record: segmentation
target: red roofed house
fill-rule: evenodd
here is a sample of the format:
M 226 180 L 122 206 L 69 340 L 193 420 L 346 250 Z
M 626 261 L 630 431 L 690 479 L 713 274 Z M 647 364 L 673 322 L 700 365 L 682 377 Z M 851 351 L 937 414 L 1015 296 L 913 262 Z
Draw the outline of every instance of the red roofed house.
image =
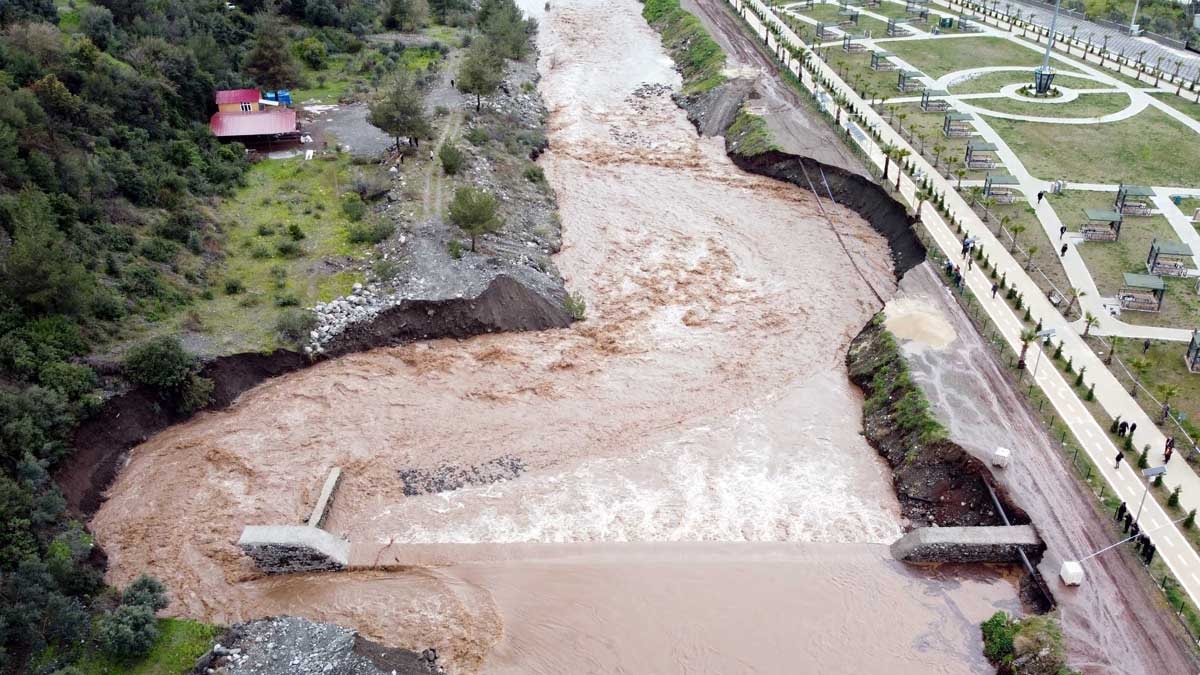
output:
M 259 89 L 241 89 L 239 90 L 224 90 L 216 92 L 216 102 L 219 110 L 210 118 L 210 129 L 214 135 L 220 138 L 257 137 L 268 136 L 276 137 L 295 134 L 297 130 L 296 115 L 294 108 L 264 106 L 261 101 Z

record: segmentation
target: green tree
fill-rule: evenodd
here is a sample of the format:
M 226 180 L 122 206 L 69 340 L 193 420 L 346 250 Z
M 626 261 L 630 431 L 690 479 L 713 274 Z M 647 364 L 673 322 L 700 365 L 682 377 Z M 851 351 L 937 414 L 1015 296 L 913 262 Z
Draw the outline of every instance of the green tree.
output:
M 166 390 L 177 389 L 184 385 L 196 364 L 196 358 L 188 353 L 178 339 L 172 336 L 160 336 L 149 340 L 131 349 L 126 357 L 124 371 L 127 377 L 133 382 Z
M 384 27 L 405 31 L 416 30 L 424 24 L 429 13 L 429 8 L 426 0 L 390 0 L 387 10 L 384 16 Z
M 369 104 L 369 122 L 394 138 L 399 150 L 401 136 L 408 139 L 411 146 L 417 138 L 430 134 L 430 127 L 425 111 L 422 93 L 414 77 L 404 69 L 399 69 L 391 80 Z
M 1085 338 L 1088 336 L 1092 327 L 1099 323 L 1099 317 L 1090 312 L 1085 312 L 1085 330 L 1083 334 Z
M 288 46 L 287 27 L 277 15 L 265 14 L 260 17 L 253 41 L 243 66 L 243 72 L 255 82 L 261 86 L 269 88 L 296 86 L 300 81 L 299 69 Z
M 457 146 L 450 142 L 446 142 L 439 148 L 438 155 L 444 171 L 448 175 L 455 175 L 461 170 L 465 162 L 465 155 Z
M 475 40 L 469 49 L 460 67 L 456 81 L 457 88 L 464 93 L 476 95 L 476 112 L 481 109 L 481 97 L 493 94 L 502 82 L 504 65 L 502 59 L 494 52 L 487 40 Z
M 134 581 L 130 583 L 122 593 L 121 604 L 126 605 L 138 605 L 147 607 L 153 611 L 165 609 L 169 604 L 165 588 L 161 582 L 150 576 L 143 574 Z
M 471 252 L 476 251 L 476 240 L 478 236 L 498 230 L 502 224 L 497 215 L 497 202 L 491 194 L 479 188 L 471 187 L 462 187 L 456 191 L 449 207 L 449 215 L 451 222 L 469 234 L 471 238 Z
M 1026 368 L 1026 357 L 1029 344 L 1037 338 L 1036 332 L 1031 329 L 1024 329 L 1020 335 L 1021 349 L 1017 365 L 1018 370 Z
M 104 650 L 111 655 L 124 658 L 139 656 L 148 652 L 157 638 L 158 630 L 153 611 L 148 606 L 136 605 L 122 605 L 105 615 L 99 623 L 97 635 Z

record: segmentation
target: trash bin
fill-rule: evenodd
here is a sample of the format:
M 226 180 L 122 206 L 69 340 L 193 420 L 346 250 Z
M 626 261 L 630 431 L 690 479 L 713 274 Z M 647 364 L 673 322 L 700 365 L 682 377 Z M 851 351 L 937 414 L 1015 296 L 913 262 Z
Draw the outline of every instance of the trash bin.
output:
M 939 20 L 939 27 L 944 28 L 953 28 L 954 22 L 953 17 L 941 17 Z
M 1182 195 L 1171 195 L 1171 199 L 1176 206 L 1178 206 L 1182 203 L 1183 197 Z

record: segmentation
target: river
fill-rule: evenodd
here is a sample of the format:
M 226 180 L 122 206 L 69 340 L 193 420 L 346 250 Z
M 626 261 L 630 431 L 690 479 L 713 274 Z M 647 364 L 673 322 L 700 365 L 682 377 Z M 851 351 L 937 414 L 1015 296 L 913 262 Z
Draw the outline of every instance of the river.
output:
M 437 647 L 454 672 L 796 672 L 798 662 L 821 672 L 865 672 L 885 661 L 893 673 L 982 672 L 977 623 L 999 607 L 1016 608 L 1014 585 L 993 575 L 930 579 L 889 560 L 885 546 L 903 531 L 889 476 L 861 435 L 861 396 L 847 382 L 843 361 L 846 345 L 895 287 L 885 242 L 858 216 L 835 206 L 827 223 L 809 193 L 740 171 L 726 158 L 720 139 L 700 139 L 668 94 L 680 81 L 634 0 L 562 0 L 545 16 L 540 3 L 524 3 L 540 21 L 540 90 L 550 110 L 550 151 L 539 160 L 559 198 L 565 243 L 555 262 L 588 303 L 588 320 L 564 330 L 423 343 L 347 356 L 269 382 L 245 394 L 235 405 L 169 429 L 135 449 L 91 526 L 110 558 L 109 581 L 123 584 L 144 569 L 164 580 L 173 594 L 172 614 L 225 622 L 287 612 L 344 623 L 392 646 Z M 243 525 L 303 522 L 330 466 L 345 473 L 326 528 L 376 550 L 387 570 L 261 579 L 234 545 Z M 413 476 L 467 477 L 461 489 L 423 495 Z M 520 476 L 486 483 L 498 466 Z M 417 551 L 433 551 L 433 561 L 413 561 Z M 866 279 L 846 263 L 854 254 Z

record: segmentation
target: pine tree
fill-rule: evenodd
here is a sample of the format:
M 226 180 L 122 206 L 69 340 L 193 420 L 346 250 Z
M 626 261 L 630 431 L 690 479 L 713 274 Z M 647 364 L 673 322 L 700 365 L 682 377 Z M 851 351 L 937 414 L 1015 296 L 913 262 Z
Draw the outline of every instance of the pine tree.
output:
M 296 86 L 300 80 L 299 69 L 289 48 L 286 27 L 278 17 L 273 15 L 265 15 L 259 21 L 253 44 L 243 66 L 243 72 L 258 85 L 268 88 Z
M 410 140 L 430 134 L 430 126 L 424 109 L 423 96 L 415 80 L 404 68 L 398 70 L 391 80 L 370 103 L 368 121 L 375 126 L 392 136 L 396 141 L 396 147 L 400 148 L 400 138 L 404 137 Z
M 464 93 L 476 95 L 476 112 L 481 109 L 481 98 L 485 95 L 490 95 L 496 91 L 503 78 L 503 61 L 493 50 L 490 44 L 483 40 L 476 40 L 471 46 L 461 65 L 456 82 L 457 88 Z

